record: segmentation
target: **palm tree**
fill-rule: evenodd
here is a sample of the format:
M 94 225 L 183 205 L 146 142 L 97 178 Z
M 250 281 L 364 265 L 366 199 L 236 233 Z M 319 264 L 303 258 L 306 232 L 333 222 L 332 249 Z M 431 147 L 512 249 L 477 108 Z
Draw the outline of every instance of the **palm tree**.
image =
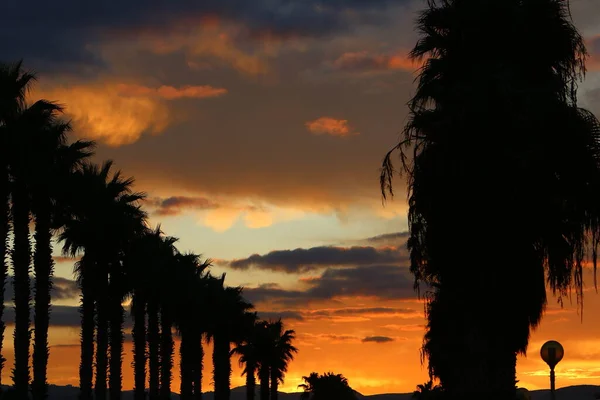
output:
M 25 108 L 25 97 L 31 85 L 35 79 L 35 75 L 24 70 L 20 61 L 12 65 L 8 64 L 0 64 L 0 295 L 3 299 L 8 271 L 8 266 L 6 259 L 8 239 L 10 212 L 9 199 L 10 191 L 9 168 L 9 132 L 7 125 L 14 123 L 20 113 Z M 1 393 L 1 377 L 5 359 L 2 354 L 5 326 L 3 320 L 4 302 L 0 306 L 0 395 Z
M 240 367 L 243 367 L 242 374 L 246 376 L 246 396 L 247 400 L 255 400 L 256 382 L 256 374 L 258 367 L 259 358 L 258 349 L 258 339 L 257 335 L 260 334 L 261 322 L 257 321 L 257 317 L 256 313 L 248 313 L 247 321 L 248 327 L 244 330 L 245 334 L 242 342 L 238 344 L 231 352 L 231 354 L 239 356 L 239 361 Z
M 129 240 L 145 229 L 144 223 L 145 215 L 138 203 L 145 195 L 131 191 L 133 178 L 123 179 L 119 171 L 111 174 L 112 162 L 108 161 L 99 166 L 85 163 L 79 172 L 74 174 L 72 186 L 79 188 L 71 194 L 70 204 L 70 217 L 65 223 L 59 239 L 64 242 L 63 249 L 64 254 L 75 255 L 83 251 L 85 255 L 77 265 L 76 272 L 82 291 L 82 356 L 80 370 L 81 398 L 89 399 L 92 374 L 92 356 L 94 352 L 94 310 L 96 315 L 97 336 L 95 398 L 106 398 L 109 335 L 108 330 L 110 321 L 113 334 L 111 342 L 111 350 L 113 357 L 111 364 L 111 397 L 120 395 L 120 371 L 122 347 L 122 330 L 123 310 L 121 304 L 123 290 L 121 284 L 123 280 L 120 276 L 123 249 L 127 248 Z M 109 274 L 114 283 L 109 286 Z
M 271 400 L 277 400 L 278 396 L 278 384 L 284 381 L 284 376 L 287 371 L 287 367 L 290 361 L 292 361 L 295 353 L 299 350 L 291 344 L 295 338 L 295 332 L 292 330 L 284 330 L 282 321 L 280 320 L 269 323 L 269 338 L 271 342 L 271 351 L 267 352 L 270 357 L 269 361 L 271 392 Z
M 199 255 L 191 253 L 178 255 L 178 265 L 173 274 L 175 281 L 174 286 L 179 290 L 179 295 L 174 297 L 174 321 L 181 338 L 180 349 L 180 369 L 181 377 L 180 398 L 185 399 L 202 399 L 202 388 L 201 384 L 203 360 L 202 336 L 207 327 L 207 312 L 209 308 L 208 297 L 208 282 L 209 276 L 206 271 L 211 263 L 210 259 L 201 263 Z
M 10 153 L 8 157 L 12 187 L 12 215 L 14 244 L 12 253 L 15 314 L 14 346 L 15 352 L 15 362 L 13 370 L 13 379 L 15 387 L 15 391 L 18 396 L 27 396 L 30 377 L 29 361 L 30 331 L 30 282 L 29 275 L 31 268 L 31 247 L 29 226 L 32 207 L 31 200 L 31 184 L 36 171 L 34 166 L 37 161 L 32 151 L 37 138 L 37 133 L 44 130 L 53 123 L 61 109 L 58 105 L 41 100 L 22 110 L 13 121 L 8 122 L 5 127 L 8 133 Z
M 133 294 L 132 303 L 132 312 L 134 319 L 134 325 L 132 333 L 134 342 L 134 395 L 136 399 L 145 399 L 146 367 L 146 344 L 148 341 L 148 350 L 150 369 L 150 396 L 152 400 L 158 398 L 159 388 L 159 336 L 158 305 L 162 288 L 162 279 L 172 264 L 171 260 L 176 251 L 173 244 L 178 240 L 172 237 L 164 237 L 159 224 L 154 230 L 148 229 L 134 240 L 126 255 L 127 257 L 128 277 Z M 146 331 L 146 314 L 148 314 L 148 328 Z
M 52 233 L 53 216 L 55 212 L 62 213 L 61 206 L 61 190 L 71 190 L 64 185 L 68 182 L 68 177 L 80 166 L 82 161 L 91 155 L 93 142 L 77 141 L 67 146 L 67 134 L 70 130 L 70 124 L 57 122 L 36 132 L 32 145 L 32 158 L 35 162 L 35 170 L 32 175 L 31 187 L 32 195 L 32 210 L 35 220 L 35 243 L 34 262 L 35 284 L 34 290 L 35 296 L 33 367 L 32 393 L 34 399 L 47 399 L 47 368 L 49 352 L 48 345 L 48 332 L 50 317 L 52 279 L 54 267 L 52 255 Z M 60 217 L 53 220 L 60 220 Z
M 242 298 L 242 287 L 224 287 L 225 273 L 219 278 L 211 278 L 209 282 L 209 292 L 212 304 L 218 304 L 218 311 L 213 314 L 210 323 L 207 338 L 213 341 L 213 376 L 215 388 L 215 400 L 230 400 L 230 383 L 231 371 L 230 348 L 231 343 L 239 342 L 244 335 L 243 328 L 245 324 L 246 312 L 252 309 L 252 305 Z
M 515 399 L 516 355 L 526 351 L 530 330 L 539 324 L 546 304 L 545 272 L 553 292 L 561 298 L 574 286 L 582 305 L 582 264 L 588 246 L 594 261 L 600 235 L 600 172 L 599 123 L 592 114 L 576 106 L 576 83 L 584 72 L 585 49 L 583 40 L 568 17 L 568 0 L 432 1 L 417 21 L 421 37 L 410 55 L 416 60 L 426 58 L 420 73 L 417 92 L 409 104 L 410 118 L 404 132 L 405 138 L 396 148 L 413 150 L 410 161 L 402 150 L 403 169 L 408 176 L 411 268 L 417 282 L 433 287 L 427 309 L 428 322 L 423 351 L 428 360 L 431 375 L 438 378 L 450 398 L 477 398 Z M 394 172 L 389 152 L 385 159 L 381 179 L 383 194 L 392 193 L 391 178 Z M 485 298 L 473 303 L 472 290 L 485 290 Z M 534 43 L 545 43 L 531 52 Z
M 298 386 L 304 390 L 300 397 L 303 400 L 327 400 L 331 399 L 344 400 L 355 400 L 358 398 L 349 385 L 347 380 L 343 375 L 330 372 L 320 375 L 313 371 L 308 377 L 304 375 L 303 379 L 305 383 Z
M 432 380 L 422 384 L 417 385 L 417 390 L 413 392 L 412 398 L 419 400 L 434 400 L 441 399 L 443 395 L 442 388 L 439 386 L 434 384 Z
M 273 342 L 271 333 L 270 324 L 266 321 L 258 321 L 254 327 L 254 347 L 256 348 L 258 376 L 260 385 L 260 400 L 269 400 L 270 396 L 270 367 L 273 350 Z

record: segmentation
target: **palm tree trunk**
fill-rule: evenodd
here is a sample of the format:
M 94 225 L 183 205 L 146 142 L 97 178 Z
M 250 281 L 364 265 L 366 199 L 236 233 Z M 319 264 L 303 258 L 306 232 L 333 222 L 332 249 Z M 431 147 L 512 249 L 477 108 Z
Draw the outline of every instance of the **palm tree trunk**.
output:
M 193 392 L 195 400 L 202 400 L 202 381 L 203 363 L 204 353 L 202 343 L 202 333 L 198 331 L 195 334 L 193 338 L 193 345 L 195 349 L 195 357 L 193 365 Z
M 230 377 L 231 373 L 230 350 L 230 343 L 228 338 L 223 335 L 214 334 L 213 359 L 214 373 L 214 383 L 215 387 L 214 398 L 216 400 L 230 400 Z
M 38 198 L 36 211 L 34 267 L 35 277 L 34 341 L 33 358 L 33 371 L 32 394 L 34 400 L 45 400 L 48 395 L 47 368 L 49 355 L 48 340 L 48 334 L 51 306 L 51 298 L 52 280 L 54 266 L 51 241 L 52 237 L 50 224 L 51 216 L 51 206 L 49 197 Z
M 29 277 L 31 257 L 31 252 L 29 232 L 30 212 L 28 198 L 27 187 L 21 178 L 15 178 L 13 197 L 13 224 L 14 236 L 13 261 L 15 314 L 14 347 L 15 358 L 13 372 L 13 379 L 16 396 L 20 399 L 27 398 L 30 375 L 29 365 L 30 327 L 30 282 Z
M 82 266 L 80 286 L 82 291 L 80 312 L 81 314 L 81 359 L 79 372 L 80 380 L 80 391 L 79 400 L 92 400 L 93 361 L 94 351 L 94 328 L 95 304 L 93 294 L 93 288 L 90 273 L 90 266 L 85 264 L 86 260 L 85 255 L 81 261 Z
M 246 368 L 246 396 L 247 400 L 255 400 L 256 382 L 256 365 L 247 361 Z
M 161 340 L 160 351 L 161 355 L 160 360 L 161 364 L 160 373 L 161 371 L 160 377 L 161 381 L 160 388 L 160 398 L 166 400 L 171 398 L 171 386 L 173 362 L 174 344 L 172 336 L 172 327 L 173 325 L 172 320 L 168 312 L 169 311 L 162 307 L 161 314 Z
M 10 211 L 8 199 L 9 197 L 9 180 L 7 166 L 3 163 L 0 178 L 0 266 L 0 298 L 4 299 L 6 281 L 8 273 L 8 266 L 6 259 L 8 243 L 9 221 L 9 215 Z M 2 394 L 2 382 L 1 378 L 5 360 L 2 352 L 5 328 L 3 317 L 5 308 L 3 300 L 0 304 L 0 398 Z
M 145 317 L 146 315 L 145 302 L 140 292 L 138 290 L 133 297 L 133 304 L 132 304 L 134 319 L 134 325 L 132 331 L 134 350 L 133 360 L 134 366 L 134 400 L 145 400 L 146 370 L 146 322 Z
M 273 367 L 271 367 L 270 375 L 270 382 L 271 386 L 270 391 L 271 391 L 270 400 L 277 400 L 278 398 L 278 385 L 277 368 Z
M 110 361 L 109 365 L 110 369 L 109 380 L 109 392 L 111 400 L 120 400 L 122 391 L 122 367 L 123 345 L 124 337 L 123 333 L 124 313 L 124 309 L 122 305 L 122 284 L 119 278 L 112 277 L 109 287 L 111 310 L 109 319 L 110 323 L 109 338 L 110 336 Z
M 268 366 L 265 365 L 261 365 L 259 370 L 260 388 L 260 400 L 269 400 L 269 383 L 270 375 Z
M 190 400 L 193 396 L 193 381 L 192 368 L 193 352 L 189 328 L 184 326 L 181 330 L 180 355 L 180 398 L 183 400 Z
M 97 311 L 97 341 L 96 364 L 95 397 L 96 400 L 105 400 L 107 395 L 108 340 L 108 295 L 108 277 L 106 265 L 99 265 L 98 277 Z
M 149 396 L 150 400 L 155 400 L 159 398 L 160 361 L 159 356 L 159 346 L 160 340 L 158 307 L 156 299 L 149 299 L 148 304 L 148 341 L 149 363 Z

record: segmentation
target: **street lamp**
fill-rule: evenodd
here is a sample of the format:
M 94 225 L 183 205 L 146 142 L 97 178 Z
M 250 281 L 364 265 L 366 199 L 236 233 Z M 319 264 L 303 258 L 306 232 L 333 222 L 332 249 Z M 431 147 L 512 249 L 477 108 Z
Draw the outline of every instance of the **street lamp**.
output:
M 557 364 L 561 361 L 564 356 L 564 349 L 560 343 L 556 341 L 547 341 L 542 347 L 540 352 L 542 360 L 547 363 L 550 368 L 550 374 L 551 396 L 552 400 L 555 400 L 555 373 L 554 369 Z

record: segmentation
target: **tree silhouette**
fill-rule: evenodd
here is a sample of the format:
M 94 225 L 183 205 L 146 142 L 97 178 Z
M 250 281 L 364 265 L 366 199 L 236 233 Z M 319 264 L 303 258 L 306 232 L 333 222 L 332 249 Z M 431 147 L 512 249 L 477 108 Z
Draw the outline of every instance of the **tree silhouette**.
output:
M 278 396 L 278 384 L 284 382 L 284 376 L 287 371 L 288 364 L 293 360 L 295 354 L 299 350 L 291 344 L 295 337 L 295 331 L 291 330 L 284 330 L 282 321 L 280 319 L 276 321 L 269 323 L 268 333 L 271 344 L 271 349 L 266 353 L 269 357 L 268 361 L 270 372 L 271 396 L 271 400 L 277 400 Z
M 25 107 L 26 94 L 35 79 L 35 75 L 24 70 L 21 61 L 12 65 L 8 64 L 0 64 L 0 193 L 0 289 L 3 300 L 4 298 L 6 279 L 8 272 L 8 266 L 6 262 L 10 214 L 9 198 L 10 192 L 9 158 L 11 141 L 9 125 L 14 124 Z M 4 307 L 4 301 L 0 306 L 0 377 L 4 366 L 5 359 L 2 353 L 4 338 L 5 325 L 3 321 Z M 0 384 L 0 395 L 2 390 Z
M 209 294 L 211 303 L 220 305 L 218 312 L 212 313 L 210 324 L 206 337 L 213 342 L 213 376 L 215 388 L 215 400 L 229 400 L 230 396 L 231 363 L 230 347 L 231 343 L 239 342 L 244 336 L 243 329 L 246 325 L 247 312 L 254 307 L 242 298 L 242 287 L 228 287 L 224 286 L 225 274 L 218 278 L 211 278 L 209 282 Z
M 58 121 L 34 133 L 38 136 L 33 138 L 31 151 L 32 151 L 35 169 L 31 177 L 31 188 L 32 210 L 35 222 L 35 234 L 34 271 L 35 275 L 34 298 L 34 328 L 33 369 L 32 394 L 34 399 L 47 399 L 47 367 L 49 354 L 48 341 L 48 333 L 50 318 L 52 279 L 54 266 L 52 255 L 52 240 L 53 228 L 59 228 L 55 222 L 60 221 L 62 198 L 61 191 L 68 190 L 69 176 L 80 167 L 82 162 L 92 154 L 93 142 L 77 141 L 67 145 L 67 135 L 71 129 L 70 124 Z
M 419 400 L 437 400 L 443 398 L 443 392 L 441 386 L 434 385 L 433 381 L 429 379 L 429 381 L 423 384 L 417 385 L 417 390 L 413 392 L 413 398 Z
M 242 373 L 246 378 L 246 400 L 255 400 L 256 382 L 256 373 L 258 368 L 259 356 L 259 352 L 258 343 L 261 332 L 261 328 L 263 321 L 257 321 L 257 317 L 256 312 L 248 315 L 247 322 L 248 326 L 244 330 L 244 335 L 243 339 L 231 352 L 231 354 L 239 356 L 239 363 L 241 368 L 243 366 Z
M 417 21 L 421 37 L 411 54 L 412 59 L 426 59 L 420 72 L 417 92 L 409 104 L 410 116 L 401 144 L 403 169 L 408 178 L 411 269 L 418 283 L 429 285 L 427 312 L 428 321 L 423 350 L 428 359 L 431 376 L 438 377 L 450 398 L 478 398 L 515 399 L 516 355 L 526 351 L 531 328 L 538 326 L 546 304 L 545 273 L 554 292 L 561 299 L 573 286 L 582 305 L 582 264 L 587 249 L 591 251 L 594 265 L 600 230 L 600 189 L 599 146 L 600 130 L 594 115 L 576 106 L 576 82 L 584 71 L 585 49 L 583 40 L 568 18 L 568 1 L 551 0 L 515 1 L 431 0 Z M 392 193 L 391 178 L 394 172 L 389 153 L 384 162 L 381 180 L 383 194 Z M 486 299 L 503 299 L 494 301 L 473 301 L 473 292 L 484 290 Z M 412 151 L 410 160 L 404 149 Z
M 106 162 L 100 166 L 85 163 L 80 172 L 74 173 L 72 184 L 79 189 L 71 194 L 71 218 L 66 221 L 59 238 L 63 243 L 63 253 L 76 255 L 83 250 L 84 254 L 75 271 L 82 290 L 82 348 L 80 374 L 82 398 L 88 399 L 90 395 L 92 372 L 92 359 L 94 352 L 94 310 L 96 314 L 97 337 L 95 394 L 97 398 L 105 398 L 108 361 L 109 322 L 112 326 L 111 351 L 114 355 L 111 365 L 111 396 L 117 396 L 120 391 L 120 375 L 123 310 L 121 304 L 123 293 L 121 272 L 122 252 L 136 233 L 143 231 L 145 214 L 137 204 L 143 197 L 143 194 L 132 192 L 133 179 L 122 179 L 120 172 L 111 173 L 113 162 Z M 115 281 L 112 287 L 109 286 L 109 273 Z
M 349 385 L 347 380 L 343 375 L 330 372 L 320 375 L 313 371 L 309 376 L 305 376 L 302 378 L 305 383 L 298 386 L 304 390 L 300 397 L 303 400 L 327 400 L 331 399 L 344 400 L 355 400 L 358 398 Z

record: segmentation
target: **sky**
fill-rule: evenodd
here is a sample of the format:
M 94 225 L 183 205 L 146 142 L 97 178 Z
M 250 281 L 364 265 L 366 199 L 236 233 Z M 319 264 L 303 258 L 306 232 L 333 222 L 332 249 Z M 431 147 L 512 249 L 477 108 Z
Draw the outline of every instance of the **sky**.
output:
M 262 318 L 282 317 L 287 327 L 296 331 L 299 351 L 286 376 L 282 391 L 296 391 L 302 377 L 313 371 L 342 373 L 360 393 L 409 392 L 428 379 L 419 351 L 424 331 L 423 303 L 413 290 L 406 253 L 407 207 L 403 180 L 395 181 L 396 198 L 382 205 L 377 171 L 385 154 L 397 141 L 407 116 L 406 103 L 414 90 L 417 66 L 406 58 L 417 37 L 413 29 L 416 12 L 424 6 L 423 0 L 207 0 L 81 1 L 3 0 L 0 5 L 1 58 L 7 62 L 21 59 L 40 76 L 30 98 L 55 100 L 65 105 L 76 136 L 98 141 L 96 160 L 112 159 L 125 175 L 135 177 L 137 190 L 147 193 L 151 225 L 161 224 L 166 234 L 180 238 L 179 250 L 197 252 L 214 261 L 214 274 L 226 272 L 229 285 L 242 285 Z M 594 291 L 589 270 L 583 320 L 574 301 L 561 307 L 552 298 L 543 322 L 531 339 L 528 355 L 518 360 L 518 384 L 532 389 L 548 387 L 548 372 L 538 353 L 543 342 L 553 339 L 564 343 L 566 356 L 556 369 L 558 387 L 580 384 L 600 384 L 600 319 L 600 298 Z M 56 249 L 57 271 L 49 372 L 51 384 L 78 384 L 78 292 L 72 280 L 73 261 L 60 257 L 60 247 Z M 595 0 L 571 0 L 573 19 L 586 39 L 590 56 L 586 80 L 579 87 L 580 104 L 600 113 L 600 2 Z M 12 357 L 11 330 L 6 332 L 7 364 L 2 379 L 9 380 Z M 207 356 L 204 387 L 211 390 L 211 365 Z M 125 367 L 124 389 L 133 387 L 132 371 Z M 244 384 L 234 359 L 233 386 Z M 131 365 L 131 342 L 128 338 L 124 366 Z

